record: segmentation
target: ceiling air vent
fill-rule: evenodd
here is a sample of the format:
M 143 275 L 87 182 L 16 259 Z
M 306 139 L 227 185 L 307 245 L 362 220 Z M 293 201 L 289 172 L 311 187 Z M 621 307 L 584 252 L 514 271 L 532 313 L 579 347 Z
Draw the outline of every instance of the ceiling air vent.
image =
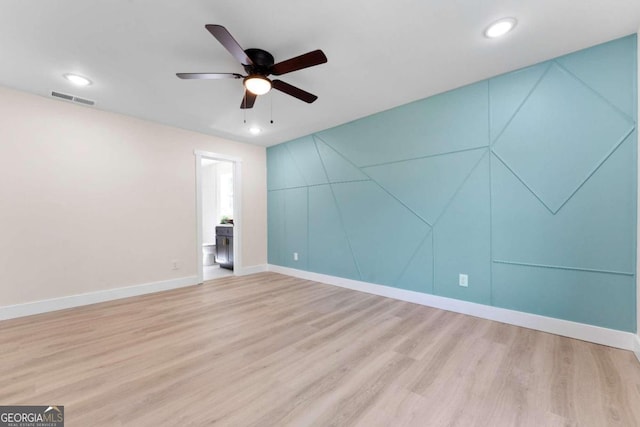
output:
M 71 95 L 58 92 L 54 91 L 52 91 L 50 96 L 57 98 L 85 105 L 91 105 L 89 106 L 95 105 L 95 101 L 82 98 Z
M 51 92 L 51 96 L 67 100 L 69 101 L 73 101 L 73 96 L 53 91 Z
M 75 102 L 87 105 L 94 105 L 95 103 L 95 101 L 90 100 L 77 97 L 74 97 L 73 100 Z

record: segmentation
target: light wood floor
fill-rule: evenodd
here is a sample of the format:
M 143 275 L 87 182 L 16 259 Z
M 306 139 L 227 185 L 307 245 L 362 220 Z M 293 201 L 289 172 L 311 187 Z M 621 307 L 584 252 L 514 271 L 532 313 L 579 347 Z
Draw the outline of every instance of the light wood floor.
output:
M 632 353 L 620 350 L 271 273 L 238 278 L 224 278 L 199 286 L 25 318 L 0 322 L 0 404 L 64 404 L 67 426 L 328 426 L 640 426 L 640 366 Z

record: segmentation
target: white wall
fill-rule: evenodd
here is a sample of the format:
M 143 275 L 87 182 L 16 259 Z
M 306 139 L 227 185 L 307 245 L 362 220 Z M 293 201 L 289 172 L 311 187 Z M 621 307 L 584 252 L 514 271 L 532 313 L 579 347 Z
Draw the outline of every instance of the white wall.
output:
M 638 207 L 637 208 L 637 217 L 638 221 L 637 228 L 636 254 L 637 258 L 636 269 L 636 288 L 637 308 L 636 312 L 637 326 L 636 334 L 640 337 L 640 282 L 637 277 L 640 277 L 640 251 L 638 247 L 638 242 L 640 242 L 640 161 L 639 159 L 637 168 L 639 176 L 637 191 L 638 191 L 637 198 Z M 636 86 L 640 83 L 640 67 L 637 67 L 638 75 Z M 637 47 L 638 51 L 637 58 L 640 58 L 640 40 L 637 43 Z M 638 117 L 637 124 L 640 124 L 640 108 L 637 107 L 638 113 Z M 640 135 L 636 125 L 636 132 L 640 140 Z M 640 28 L 638 31 L 638 37 L 640 38 Z M 636 157 L 640 159 L 640 155 Z M 640 348 L 638 348 L 638 352 L 640 352 Z
M 196 275 L 195 148 L 242 158 L 243 249 L 242 258 L 245 267 L 266 264 L 266 165 L 264 148 L 191 132 L 133 118 L 32 95 L 0 87 L 0 306 L 3 306 Z M 172 271 L 172 260 L 179 260 L 180 269 Z

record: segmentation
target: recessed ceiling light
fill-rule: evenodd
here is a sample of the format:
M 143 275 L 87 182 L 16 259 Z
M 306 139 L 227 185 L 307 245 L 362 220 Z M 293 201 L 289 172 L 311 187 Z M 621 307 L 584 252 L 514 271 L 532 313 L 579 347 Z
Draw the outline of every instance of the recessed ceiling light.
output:
M 516 18 L 508 17 L 499 20 L 493 23 L 486 29 L 484 33 L 486 37 L 491 38 L 496 38 L 504 35 L 510 31 L 516 26 L 517 22 Z
M 249 128 L 249 132 L 254 135 L 257 135 L 261 133 L 261 129 L 258 127 L 254 126 Z
M 76 85 L 81 86 L 87 86 L 91 84 L 92 83 L 88 78 L 75 74 L 68 73 L 63 76 L 69 81 Z

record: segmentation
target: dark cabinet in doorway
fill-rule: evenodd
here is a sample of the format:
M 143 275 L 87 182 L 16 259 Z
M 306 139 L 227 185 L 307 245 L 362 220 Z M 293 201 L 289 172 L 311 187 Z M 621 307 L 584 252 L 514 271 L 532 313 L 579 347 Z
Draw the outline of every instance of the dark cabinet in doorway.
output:
M 220 265 L 220 267 L 233 270 L 233 225 L 220 225 L 216 227 L 216 260 Z

